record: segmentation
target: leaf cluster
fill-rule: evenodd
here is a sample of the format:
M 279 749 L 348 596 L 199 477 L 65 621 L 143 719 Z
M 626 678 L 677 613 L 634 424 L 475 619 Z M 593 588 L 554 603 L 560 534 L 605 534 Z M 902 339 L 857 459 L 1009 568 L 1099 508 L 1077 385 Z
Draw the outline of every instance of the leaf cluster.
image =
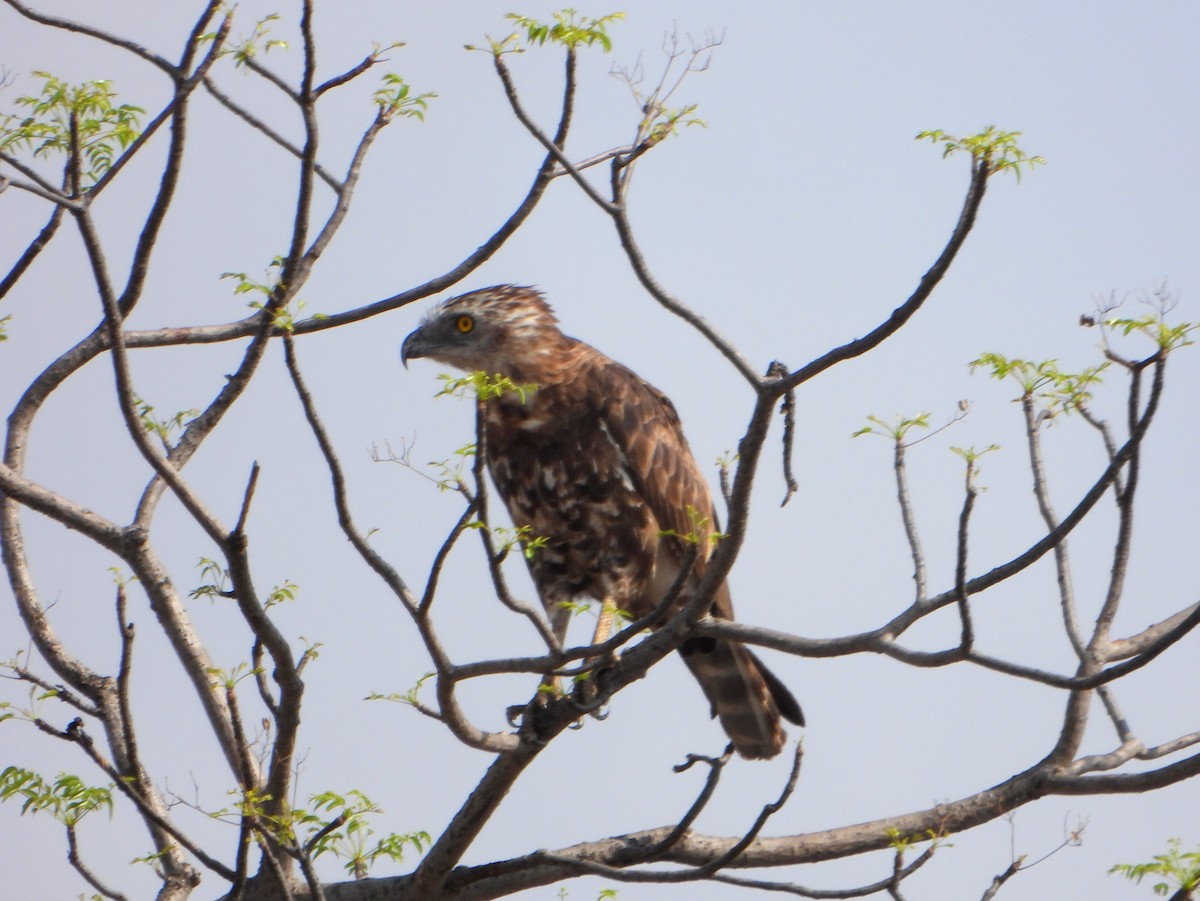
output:
M 61 697 L 63 693 L 62 687 L 46 687 L 39 690 L 39 686 L 31 684 L 29 688 L 29 701 L 27 707 L 22 707 L 9 701 L 0 701 L 0 723 L 13 719 L 36 724 L 40 717 L 39 710 L 44 701 Z M 12 658 L 0 662 L 0 670 L 8 670 L 4 678 L 22 679 L 25 672 L 24 667 L 20 661 L 26 651 L 17 651 Z
M 135 397 L 135 402 L 139 419 L 143 427 L 146 431 L 159 437 L 162 441 L 166 442 L 171 434 L 180 430 L 192 419 L 199 415 L 200 410 L 190 409 L 177 412 L 168 419 L 159 419 L 153 415 L 155 407 L 140 397 Z
M 437 93 L 429 92 L 413 95 L 411 87 L 399 74 L 389 72 L 383 75 L 382 80 L 384 86 L 373 93 L 373 100 L 380 108 L 380 114 L 383 119 L 390 120 L 397 117 L 412 118 L 423 121 L 430 100 L 437 97 Z
M 261 675 L 263 670 L 243 661 L 230 668 L 218 667 L 209 667 L 207 673 L 215 679 L 218 685 L 228 691 L 234 689 L 238 683 L 249 677 Z
M 416 707 L 420 705 L 419 694 L 426 683 L 436 676 L 436 672 L 427 672 L 409 689 L 404 692 L 396 692 L 385 694 L 373 692 L 367 696 L 365 700 L 382 700 L 405 704 Z
M 477 446 L 472 442 L 453 451 L 458 460 L 430 461 L 428 465 L 438 471 L 433 479 L 440 490 L 464 491 L 466 484 L 465 470 L 467 465 L 467 461 L 475 456 L 477 452 Z
M 578 616 L 584 614 L 593 614 L 599 616 L 601 609 L 591 601 L 562 600 L 557 603 L 557 607 L 568 612 L 573 616 Z M 634 619 L 633 615 L 628 611 L 614 606 L 609 603 L 608 608 L 619 621 L 630 622 Z
M 1157 895 L 1166 896 L 1173 888 L 1188 893 L 1181 897 L 1191 897 L 1191 893 L 1200 890 L 1200 845 L 1196 851 L 1185 852 L 1181 850 L 1182 844 L 1179 838 L 1172 838 L 1168 840 L 1169 850 L 1163 854 L 1155 855 L 1152 861 L 1139 864 L 1117 864 L 1110 868 L 1109 874 L 1120 873 L 1128 879 L 1139 883 L 1147 876 L 1160 876 L 1164 879 L 1154 885 L 1154 891 Z
M 344 794 L 327 791 L 310 796 L 307 808 L 291 808 L 273 814 L 270 794 L 251 788 L 244 792 L 232 809 L 215 812 L 214 818 L 240 817 L 257 822 L 285 846 L 302 845 L 313 859 L 326 853 L 345 861 L 345 869 L 357 878 L 364 878 L 372 865 L 381 857 L 397 862 L 401 860 L 407 847 L 419 854 L 431 843 L 431 837 L 425 830 L 402 834 L 391 833 L 372 842 L 373 831 L 369 825 L 369 817 L 385 812 L 360 791 L 352 789 Z
M 129 147 L 140 135 L 140 116 L 145 112 L 143 108 L 115 102 L 117 96 L 110 80 L 95 80 L 73 85 L 43 71 L 35 71 L 33 75 L 44 80 L 39 96 L 21 96 L 16 101 L 17 106 L 25 108 L 22 115 L 0 114 L 0 152 L 18 149 L 30 150 L 34 157 L 47 157 L 57 153 L 71 153 L 76 150 L 85 167 L 82 174 L 94 182 L 110 169 L 121 151 Z
M 370 839 L 374 834 L 367 822 L 367 816 L 384 812 L 360 791 L 352 790 L 343 795 L 332 792 L 324 792 L 310 797 L 311 811 L 302 815 L 300 823 L 310 830 L 309 850 L 314 858 L 326 853 L 345 861 L 344 866 L 347 871 L 361 878 L 380 857 L 397 862 L 402 861 L 406 846 L 421 854 L 432 838 L 425 830 L 402 834 L 392 833 L 371 843 Z M 330 830 L 327 826 L 341 821 L 342 826 Z
M 1104 320 L 1104 326 L 1115 331 L 1120 331 L 1125 337 L 1136 332 L 1150 338 L 1165 353 L 1193 343 L 1189 336 L 1200 324 L 1185 323 L 1169 324 L 1159 313 L 1152 313 L 1141 317 L 1131 318 L 1109 318 Z
M 468 524 L 467 528 L 478 529 L 486 529 L 491 535 L 499 540 L 497 552 L 503 558 L 513 547 L 520 545 L 526 560 L 532 560 L 535 556 L 537 551 L 549 544 L 549 538 L 545 536 L 536 536 L 532 534 L 532 527 L 527 524 L 512 528 L 497 526 L 490 526 L 480 521 L 475 521 Z
M 711 542 L 715 543 L 725 536 L 725 533 L 709 529 L 711 522 L 711 517 L 705 515 L 699 511 L 692 505 L 688 505 L 686 511 L 693 528 L 687 533 L 681 533 L 674 529 L 659 530 L 658 537 L 674 537 L 692 545 L 699 544 L 706 532 Z
M 1000 445 L 993 443 L 979 450 L 973 446 L 967 447 L 951 446 L 950 451 L 960 457 L 972 466 L 982 457 L 986 454 L 1001 450 Z
M 86 815 L 98 809 L 106 809 L 111 817 L 113 811 L 112 784 L 105 787 L 87 785 L 77 776 L 61 773 L 50 783 L 34 771 L 9 765 L 0 774 L 0 801 L 22 799 L 21 814 L 45 812 L 64 825 L 72 828 Z
M 228 570 L 215 560 L 209 558 L 201 557 L 197 564 L 204 583 L 189 592 L 189 598 L 194 599 L 205 597 L 211 599 L 220 597 L 225 598 L 230 596 L 229 583 L 230 576 Z
M 247 273 L 230 271 L 221 273 L 220 279 L 235 280 L 234 295 L 250 294 L 257 295 L 247 303 L 249 307 L 256 310 L 269 310 L 273 327 L 288 334 L 294 333 L 297 323 L 306 318 L 314 321 L 328 318 L 325 314 L 315 313 L 307 317 L 301 316 L 307 304 L 301 299 L 294 299 L 281 306 L 270 306 L 269 301 L 286 293 L 287 285 L 280 279 L 287 259 L 282 256 L 274 256 L 268 266 L 261 281 L 251 277 Z
M 526 42 L 531 45 L 543 45 L 548 41 L 562 45 L 573 50 L 580 46 L 590 47 L 598 43 L 606 53 L 611 51 L 612 43 L 607 31 L 609 25 L 625 18 L 622 11 L 595 18 L 579 15 L 575 9 L 567 8 L 553 14 L 554 22 L 543 22 L 513 12 L 505 17 L 514 22 L 519 30 L 498 44 L 507 45 L 523 32 Z M 497 43 L 493 42 L 493 51 L 497 53 Z
M 1074 373 L 1061 371 L 1055 359 L 1036 362 L 1015 358 L 1008 358 L 998 353 L 984 353 L 969 364 L 971 370 L 984 369 L 996 380 L 1012 379 L 1021 387 L 1021 398 L 1036 398 L 1042 401 L 1051 416 L 1061 412 L 1066 414 L 1084 407 L 1092 398 L 1092 388 L 1102 381 L 1102 374 L 1109 364 L 1105 362 Z
M 261 52 L 265 54 L 274 49 L 287 50 L 289 45 L 286 40 L 269 38 L 271 23 L 280 20 L 279 13 L 272 13 L 256 21 L 250 33 L 230 43 L 229 47 L 220 51 L 219 56 L 233 56 L 235 64 L 239 67 L 248 65 Z M 210 32 L 199 37 L 199 42 L 211 42 L 218 38 L 218 32 Z
M 678 134 L 681 126 L 685 128 L 695 126 L 707 129 L 707 122 L 693 114 L 698 108 L 698 104 L 694 103 L 678 108 L 671 108 L 648 102 L 644 107 L 644 118 L 642 126 L 647 136 L 645 140 L 648 146 L 652 146 L 668 138 Z
M 266 277 L 263 281 L 258 281 L 250 277 L 244 272 L 237 272 L 229 271 L 221 273 L 220 278 L 236 280 L 234 291 L 235 296 L 250 293 L 257 293 L 269 298 L 284 285 L 278 280 L 286 258 L 278 255 L 272 258 L 265 273 Z
M 231 597 L 230 574 L 228 570 L 215 560 L 201 556 L 197 565 L 204 583 L 189 592 L 189 598 L 196 599 L 206 597 L 210 599 Z M 282 583 L 275 585 L 267 595 L 263 606 L 268 609 L 279 604 L 294 601 L 300 586 L 286 578 Z
M 930 412 L 923 412 L 914 417 L 906 417 L 898 415 L 890 423 L 873 414 L 868 416 L 868 424 L 851 434 L 852 439 L 867 434 L 872 434 L 889 438 L 897 442 L 902 442 L 908 432 L 915 428 L 929 429 Z
M 967 152 L 978 162 L 988 167 L 989 174 L 1008 170 L 1020 181 L 1022 168 L 1031 169 L 1046 162 L 1043 157 L 1025 153 L 1020 147 L 1017 140 L 1023 134 L 1018 131 L 1002 131 L 989 124 L 981 133 L 958 138 L 940 129 L 919 132 L 915 140 L 925 140 L 943 144 L 943 159 L 957 152 Z
M 945 846 L 946 835 L 930 828 L 921 833 L 905 834 L 895 827 L 891 827 L 886 830 L 892 849 L 898 852 L 903 853 L 916 844 L 927 842 L 932 842 L 934 847 L 940 847 Z
M 267 596 L 264 605 L 267 609 L 278 604 L 294 601 L 299 588 L 298 584 L 286 579 L 279 585 L 274 586 Z
M 511 392 L 518 394 L 520 400 L 523 404 L 531 393 L 537 390 L 538 385 L 531 383 L 520 384 L 498 373 L 492 376 L 481 370 L 459 377 L 446 374 L 439 374 L 438 378 L 444 384 L 435 397 L 449 396 L 464 397 L 469 388 L 478 400 L 490 400 Z

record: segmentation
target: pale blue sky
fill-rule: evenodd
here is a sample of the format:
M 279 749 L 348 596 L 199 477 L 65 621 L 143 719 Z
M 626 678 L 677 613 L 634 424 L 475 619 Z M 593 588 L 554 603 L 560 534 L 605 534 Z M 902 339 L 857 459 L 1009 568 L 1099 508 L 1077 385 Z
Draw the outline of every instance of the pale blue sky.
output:
M 908 602 L 912 583 L 883 440 L 850 437 L 867 415 L 928 412 L 941 422 L 969 397 L 970 417 L 912 452 L 913 491 L 935 591 L 950 585 L 961 475 L 950 445 L 1003 446 L 984 460 L 971 571 L 988 569 L 1040 535 L 1011 388 L 968 373 L 966 363 L 985 350 L 1082 367 L 1098 360 L 1097 333 L 1076 326 L 1101 296 L 1134 297 L 1165 279 L 1182 298 L 1178 318 L 1200 321 L 1196 217 L 1200 8 L 1193 2 L 682 3 L 644 0 L 613 30 L 614 53 L 584 55 L 570 155 L 579 159 L 629 140 L 638 110 L 608 68 L 642 59 L 655 72 L 662 31 L 725 34 L 709 68 L 679 91 L 707 123 L 658 148 L 640 164 L 630 207 L 657 277 L 761 367 L 777 357 L 797 366 L 872 327 L 910 292 L 949 235 L 967 182 L 967 165 L 912 137 L 925 128 L 969 133 L 990 124 L 1024 131 L 1023 146 L 1048 162 L 1023 180 L 995 179 L 967 247 L 925 310 L 877 354 L 829 373 L 800 392 L 796 466 L 802 489 L 785 510 L 774 452 L 762 468 L 750 535 L 731 582 L 739 619 L 818 638 L 876 626 Z M 231 521 L 252 460 L 264 465 L 249 529 L 261 584 L 299 583 L 299 599 L 278 613 L 286 632 L 324 645 L 309 673 L 300 793 L 360 788 L 387 810 L 376 831 L 440 830 L 488 762 L 409 710 L 359 700 L 371 691 L 405 691 L 428 667 L 403 613 L 335 530 L 326 479 L 275 350 L 258 383 L 188 469 L 188 476 Z M 425 123 L 396 122 L 369 157 L 350 220 L 302 294 L 310 312 L 336 312 L 386 297 L 445 270 L 489 235 L 524 192 L 542 153 L 509 113 L 487 56 L 461 46 L 505 33 L 510 2 L 358 3 L 318 10 L 321 74 L 347 69 L 378 41 L 406 40 L 386 68 L 437 94 Z M 800 790 L 767 832 L 802 832 L 921 808 L 999 783 L 1049 750 L 1063 702 L 1060 692 L 963 667 L 920 672 L 877 658 L 807 660 L 770 654 L 771 664 L 794 689 L 810 721 Z M 530 282 L 545 289 L 566 330 L 629 365 L 673 397 L 702 464 L 735 446 L 750 411 L 750 394 L 717 353 L 643 294 L 622 258 L 611 225 L 570 183 L 559 181 L 522 232 L 461 287 Z M 688 751 L 716 753 L 724 741 L 683 669 L 672 659 L 618 698 L 609 719 L 558 740 L 508 798 L 465 861 L 473 863 L 671 822 L 690 803 L 700 776 L 669 773 Z M 424 304 L 298 342 L 302 364 L 344 462 L 358 522 L 416 586 L 461 506 L 409 471 L 369 461 L 372 443 L 416 441 L 415 462 L 443 459 L 470 439 L 469 405 L 438 399 L 435 365 L 399 368 L 398 347 Z M 246 313 L 221 272 L 261 272 L 284 245 L 295 167 L 259 136 L 201 97 L 178 208 L 167 227 L 135 328 L 228 321 Z M 1015 878 L 998 897 L 1136 899 L 1150 892 L 1104 875 L 1113 862 L 1149 859 L 1175 834 L 1195 844 L 1196 784 L 1142 797 L 1050 799 L 1017 812 L 1014 847 L 1036 859 L 1061 841 L 1064 823 L 1089 818 L 1084 843 Z M 1130 589 L 1116 631 L 1132 632 L 1197 599 L 1195 414 L 1200 368 L 1193 349 L 1173 357 L 1165 406 L 1146 455 Z M 117 520 L 127 517 L 145 473 L 115 414 L 105 361 L 69 381 L 34 429 L 30 475 Z M 100 308 L 81 273 L 79 239 L 65 231 L 0 311 L 13 316 L 0 356 L 0 407 L 7 412 L 30 377 L 97 322 Z M 172 725 L 182 681 L 145 605 L 135 604 L 142 744 L 158 779 L 209 810 L 227 804 L 225 774 L 190 697 Z M 68 533 L 28 516 L 30 561 L 61 632 L 99 669 L 116 660 L 108 560 Z M 154 109 L 167 96 L 164 78 L 121 52 L 32 26 L 0 6 L 0 66 L 15 77 L 0 106 L 36 88 L 29 71 L 45 68 L 66 79 L 112 77 L 124 100 Z M 975 602 L 982 647 L 1058 671 L 1070 665 L 1048 564 Z M 443 635 L 458 660 L 535 650 L 536 638 L 491 601 L 475 546 L 465 541 L 439 597 Z M 1148 744 L 1197 729 L 1197 641 L 1193 635 L 1117 693 Z M 5 804 L 0 870 L 13 897 L 72 899 L 86 888 L 66 864 L 62 832 L 47 818 L 21 819 Z M 913 901 L 977 898 L 1009 861 L 1010 827 L 1003 819 L 952 841 L 905 889 Z M 220 345 L 134 357 L 140 392 L 167 414 L 208 402 L 241 349 Z M 36 7 L 104 26 L 175 57 L 194 4 L 63 2 Z M 154 882 L 124 862 L 150 849 L 139 821 L 120 810 L 113 823 L 85 822 L 81 850 L 106 878 L 140 898 Z M 780 788 L 787 763 L 734 764 L 699 830 L 737 834 Z M 1044 435 L 1055 501 L 1065 511 L 1103 467 L 1101 446 L 1082 422 L 1067 421 Z M 154 181 L 154 151 L 98 207 L 113 265 L 120 272 Z M 370 116 L 371 77 L 328 103 L 322 160 L 337 172 Z M 1112 518 L 1106 509 L 1072 541 L 1082 606 L 1092 610 L 1105 582 Z M 521 94 L 544 123 L 558 98 L 561 58 L 549 48 L 510 59 Z M 86 772 L 77 755 L 17 723 L 3 724 L 3 763 Z M 199 584 L 195 561 L 213 549 L 167 505 L 156 532 L 179 586 Z M 40 202 L 12 189 L 0 196 L 0 265 L 5 267 L 47 215 Z M 244 659 L 247 639 L 223 607 L 196 600 L 190 610 L 222 666 Z M 882 878 L 891 862 L 878 856 L 769 874 L 824 888 Z M 500 728 L 504 708 L 529 696 L 531 678 L 468 689 L 467 707 L 483 726 Z M 270 90 L 226 64 L 217 80 L 293 136 L 298 124 Z M 735 898 L 730 888 L 623 886 L 620 899 Z M 267 11 L 284 14 L 276 33 L 294 42 L 293 11 L 257 1 L 238 4 L 238 32 Z M 5 588 L 0 588 L 0 657 L 24 644 Z M 1113 375 L 1096 409 L 1119 422 L 1124 379 Z M 957 625 L 949 616 L 912 637 L 924 647 L 951 641 Z M 1112 731 L 1097 713 L 1087 751 L 1109 750 Z M 590 899 L 605 882 L 570 883 L 571 899 Z M 227 843 L 217 827 L 194 817 L 196 834 Z M 264 60 L 290 74 L 296 50 Z M 194 897 L 214 898 L 222 887 L 210 878 Z M 509 577 L 530 596 L 517 564 Z M 553 4 L 517 10 L 545 17 Z

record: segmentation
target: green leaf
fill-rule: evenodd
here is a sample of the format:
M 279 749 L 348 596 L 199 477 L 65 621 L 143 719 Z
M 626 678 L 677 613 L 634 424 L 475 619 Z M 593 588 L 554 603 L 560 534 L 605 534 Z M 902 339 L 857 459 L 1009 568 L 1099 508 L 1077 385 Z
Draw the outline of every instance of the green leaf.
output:
M 1012 172 L 1019 182 L 1023 169 L 1031 170 L 1036 166 L 1046 164 L 1042 156 L 1031 156 L 1021 149 L 1017 140 L 1023 134 L 1018 131 L 1002 131 L 989 124 L 981 133 L 958 138 L 941 130 L 922 131 L 916 136 L 916 140 L 925 140 L 943 145 L 943 159 L 959 152 L 968 152 L 975 161 L 988 167 L 989 174 L 1005 171 Z
M 908 432 L 915 428 L 928 429 L 931 413 L 923 412 L 914 417 L 905 417 L 901 415 L 896 415 L 891 423 L 887 422 L 874 414 L 868 416 L 868 424 L 859 429 L 851 434 L 852 439 L 867 434 L 874 434 L 889 438 L 897 442 L 902 442 Z
M 1068 414 L 1088 405 L 1092 398 L 1092 389 L 1102 381 L 1102 373 L 1110 366 L 1107 362 L 1075 372 L 1063 372 L 1054 359 L 1037 362 L 1007 357 L 994 353 L 985 353 L 969 364 L 971 370 L 984 369 L 997 380 L 1012 379 L 1022 388 L 1020 398 L 1038 399 L 1049 415 Z
M 405 692 L 388 694 L 372 693 L 366 697 L 366 700 L 383 700 L 411 705 L 415 706 L 418 702 L 418 696 L 425 683 L 436 675 L 434 672 L 428 672 L 418 679 L 414 686 Z
M 360 791 L 351 789 L 343 795 L 327 791 L 309 797 L 309 811 L 293 811 L 293 819 L 308 830 L 308 841 L 313 859 L 327 853 L 345 861 L 345 869 L 359 878 L 363 877 L 378 858 L 382 857 L 395 861 L 402 860 L 405 848 L 410 846 L 419 854 L 431 843 L 431 836 L 423 830 L 404 834 L 392 833 L 374 842 L 369 841 L 374 833 L 368 826 L 368 817 L 384 812 Z M 330 831 L 330 826 L 340 820 L 342 825 Z
M 978 451 L 974 446 L 965 448 L 954 446 L 950 448 L 951 452 L 963 458 L 968 464 L 972 465 L 986 454 L 1000 450 L 1001 446 L 997 444 L 992 444 Z
M 607 31 L 609 25 L 624 19 L 624 13 L 618 12 L 595 18 L 579 16 L 575 9 L 567 8 L 553 14 L 554 22 L 544 22 L 515 13 L 508 14 L 506 18 L 514 22 L 519 32 L 500 42 L 492 42 L 493 53 L 506 52 L 513 39 L 523 32 L 527 44 L 542 46 L 548 41 L 573 50 L 581 46 L 588 47 L 599 44 L 605 53 L 612 51 L 612 43 Z
M 423 122 L 429 101 L 437 97 L 437 93 L 425 92 L 414 96 L 411 92 L 411 86 L 397 73 L 387 73 L 381 78 L 384 86 L 373 94 L 373 100 L 380 108 L 380 116 L 386 121 L 398 117 L 414 118 Z
M 236 66 L 241 67 L 247 65 L 261 52 L 265 54 L 276 48 L 283 50 L 289 49 L 285 40 L 269 38 L 270 25 L 281 17 L 278 13 L 272 13 L 258 20 L 250 33 L 230 42 L 227 48 L 220 51 L 219 56 L 233 56 Z M 216 34 L 201 36 L 202 41 L 215 39 Z
M 1189 336 L 1193 331 L 1200 328 L 1200 324 L 1186 323 L 1168 324 L 1162 314 L 1158 312 L 1135 318 L 1108 318 L 1103 321 L 1104 327 L 1120 332 L 1126 337 L 1136 332 L 1146 336 L 1156 343 L 1161 350 L 1168 352 L 1193 343 Z
M 95 80 L 72 85 L 46 72 L 35 71 L 34 76 L 44 80 L 39 96 L 21 96 L 14 102 L 23 109 L 22 115 L 0 114 L 0 152 L 27 151 L 35 158 L 70 153 L 73 146 L 78 148 L 79 163 L 84 177 L 95 183 L 108 171 L 119 157 L 140 135 L 140 118 L 145 112 L 143 108 L 115 102 L 117 96 L 109 80 Z
M 0 773 L 0 802 L 17 799 L 22 801 L 21 813 L 36 813 L 44 811 L 60 823 L 73 827 L 85 816 L 97 810 L 106 809 L 111 817 L 113 810 L 112 783 L 105 787 L 87 785 L 80 777 L 62 772 L 52 782 L 48 782 L 36 772 L 10 765 Z
M 282 584 L 273 587 L 266 599 L 264 606 L 268 609 L 274 605 L 295 600 L 296 594 L 300 587 L 289 580 L 285 580 Z
M 1190 893 L 1200 889 L 1200 845 L 1196 851 L 1183 853 L 1181 839 L 1172 837 L 1168 841 L 1169 851 L 1155 856 L 1151 861 L 1139 864 L 1117 864 L 1110 868 L 1109 874 L 1120 873 L 1130 880 L 1139 883 L 1148 875 L 1165 877 L 1164 881 L 1155 884 L 1154 889 L 1155 893 L 1164 896 L 1174 889 Z
M 434 397 L 452 396 L 461 398 L 471 391 L 476 399 L 485 401 L 500 397 L 508 393 L 516 393 L 522 403 L 537 389 L 537 385 L 532 383 L 519 384 L 514 382 L 509 377 L 498 374 L 489 377 L 485 371 L 475 371 L 465 376 L 457 377 L 446 374 L 439 374 L 438 379 L 444 383 L 442 388 Z

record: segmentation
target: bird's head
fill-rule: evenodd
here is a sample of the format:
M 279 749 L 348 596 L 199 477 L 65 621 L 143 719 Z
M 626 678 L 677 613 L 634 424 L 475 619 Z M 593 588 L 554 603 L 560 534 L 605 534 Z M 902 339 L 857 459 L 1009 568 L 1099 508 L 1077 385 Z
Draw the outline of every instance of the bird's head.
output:
M 556 318 L 539 291 L 530 287 L 503 285 L 483 289 L 458 296 L 440 303 L 428 313 L 420 326 L 405 338 L 401 351 L 401 359 L 406 367 L 410 359 L 426 357 L 467 372 L 481 370 L 517 378 L 533 378 L 537 373 L 539 360 L 565 340 L 558 328 Z

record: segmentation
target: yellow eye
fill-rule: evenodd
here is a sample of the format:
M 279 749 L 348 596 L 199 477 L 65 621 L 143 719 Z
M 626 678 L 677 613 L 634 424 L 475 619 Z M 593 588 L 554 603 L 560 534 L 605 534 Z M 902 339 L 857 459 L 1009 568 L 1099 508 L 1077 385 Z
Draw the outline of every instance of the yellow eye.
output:
M 474 329 L 475 323 L 473 318 L 469 315 L 461 315 L 456 320 L 455 325 L 458 331 L 463 334 L 469 333 Z

